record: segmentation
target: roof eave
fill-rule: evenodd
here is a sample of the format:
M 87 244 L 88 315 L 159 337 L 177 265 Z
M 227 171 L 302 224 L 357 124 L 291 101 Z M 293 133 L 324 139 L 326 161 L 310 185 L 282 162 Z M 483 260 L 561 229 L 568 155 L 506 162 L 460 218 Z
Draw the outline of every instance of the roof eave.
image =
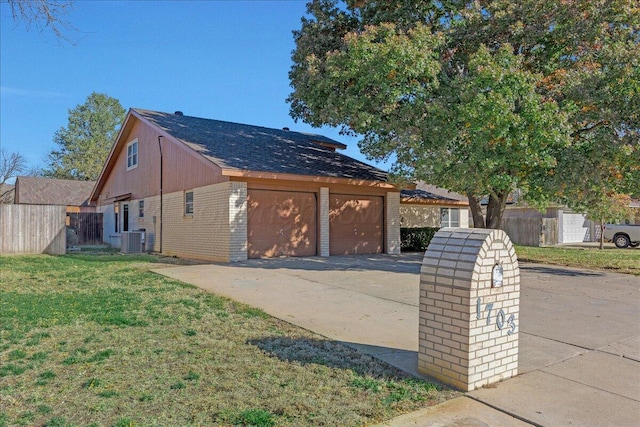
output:
M 351 178 L 329 177 L 325 176 L 305 175 L 281 173 L 261 171 L 249 171 L 234 169 L 222 169 L 222 175 L 237 178 L 252 178 L 274 180 L 299 181 L 316 183 L 331 184 L 339 184 L 365 186 L 381 188 L 389 188 L 387 189 L 398 191 L 397 187 L 390 183 L 382 181 L 377 181 Z
M 465 206 L 469 207 L 469 202 L 467 201 L 450 200 L 430 199 L 417 199 L 413 198 L 401 197 L 401 203 L 404 204 L 427 205 L 446 205 Z

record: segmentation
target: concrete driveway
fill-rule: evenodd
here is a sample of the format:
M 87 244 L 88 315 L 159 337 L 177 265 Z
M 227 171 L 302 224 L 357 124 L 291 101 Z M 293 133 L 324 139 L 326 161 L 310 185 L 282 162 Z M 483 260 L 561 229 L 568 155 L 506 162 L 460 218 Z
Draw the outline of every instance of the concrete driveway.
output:
M 433 426 L 472 420 L 489 425 L 516 425 L 524 422 L 536 425 L 640 426 L 640 277 L 530 264 L 521 264 L 521 285 L 519 375 L 494 387 L 473 391 L 454 404 L 411 415 L 385 425 Z M 231 264 L 183 266 L 159 269 L 159 273 L 259 308 L 276 317 L 359 349 L 417 376 L 419 274 L 422 254 L 397 255 L 345 256 L 325 258 L 290 258 L 248 261 Z

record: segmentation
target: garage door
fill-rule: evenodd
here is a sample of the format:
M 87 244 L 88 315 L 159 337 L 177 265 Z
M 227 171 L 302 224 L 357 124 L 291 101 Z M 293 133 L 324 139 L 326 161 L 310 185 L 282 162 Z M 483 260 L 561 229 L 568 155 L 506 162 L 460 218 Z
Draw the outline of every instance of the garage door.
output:
M 561 243 L 580 243 L 585 241 L 588 234 L 589 229 L 586 225 L 586 219 L 585 215 L 572 213 L 563 212 L 561 216 Z
M 383 249 L 383 212 L 384 202 L 383 197 L 330 194 L 330 255 L 353 254 L 362 254 L 381 253 Z
M 316 195 L 312 193 L 258 190 L 249 190 L 248 191 L 248 258 L 288 256 L 312 256 L 316 254 L 316 236 L 317 230 L 316 215 Z

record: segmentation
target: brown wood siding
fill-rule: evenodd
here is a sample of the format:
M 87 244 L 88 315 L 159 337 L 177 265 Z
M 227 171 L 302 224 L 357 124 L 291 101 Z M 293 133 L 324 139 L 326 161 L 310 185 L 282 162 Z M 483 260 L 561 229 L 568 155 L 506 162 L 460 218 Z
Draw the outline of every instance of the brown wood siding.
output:
M 124 194 L 131 193 L 131 199 L 140 199 L 160 194 L 160 155 L 158 143 L 158 131 L 135 118 L 129 131 L 121 135 L 119 142 L 122 146 L 119 152 L 113 154 L 117 157 L 101 191 L 100 204 L 110 203 L 109 199 Z M 191 150 L 180 142 L 174 140 L 170 137 L 162 137 L 163 166 L 163 190 L 164 194 L 226 181 L 229 179 L 222 176 L 221 169 L 217 166 Z M 138 166 L 127 171 L 127 144 L 137 138 L 138 140 Z
M 311 256 L 316 255 L 317 241 L 317 202 L 315 193 L 301 192 L 261 190 L 249 189 L 247 198 L 248 242 L 248 258 L 287 256 Z
M 331 194 L 329 203 L 330 239 L 330 255 L 382 253 L 383 249 L 384 215 L 383 216 L 384 202 L 384 197 L 355 195 Z

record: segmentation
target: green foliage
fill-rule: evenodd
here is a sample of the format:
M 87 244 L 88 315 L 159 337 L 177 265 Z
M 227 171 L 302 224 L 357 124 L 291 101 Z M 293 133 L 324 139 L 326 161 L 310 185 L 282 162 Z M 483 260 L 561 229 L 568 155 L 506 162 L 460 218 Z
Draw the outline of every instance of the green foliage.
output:
M 406 252 L 422 252 L 426 250 L 431 240 L 439 228 L 435 227 L 411 228 L 406 228 L 402 227 L 400 230 L 401 236 L 401 251 Z
M 54 135 L 54 143 L 59 147 L 48 155 L 49 166 L 44 175 L 57 178 L 83 180 L 97 180 L 113 143 L 125 118 L 126 112 L 118 100 L 105 94 L 94 92 L 87 98 L 86 102 L 69 111 L 69 115 L 67 127 L 60 128 Z
M 173 390 L 177 390 L 186 388 L 186 385 L 181 381 L 179 381 L 175 383 L 171 385 L 170 384 L 170 389 Z
M 235 425 L 251 426 L 260 427 L 270 427 L 275 425 L 276 423 L 274 415 L 269 412 L 262 409 L 250 409 L 248 410 L 242 411 L 234 421 Z
M 554 200 L 569 203 L 592 190 L 609 195 L 640 193 L 640 148 L 638 144 L 640 100 L 640 11 L 631 0 L 578 0 L 573 2 L 538 0 L 475 2 L 392 2 L 317 0 L 310 3 L 300 30 L 294 33 L 296 45 L 290 76 L 293 91 L 289 97 L 292 116 L 316 126 L 326 125 L 341 126 L 344 133 L 361 134 L 360 149 L 374 160 L 396 159 L 392 172 L 404 179 L 421 180 L 469 195 L 475 226 L 498 227 L 508 195 L 517 188 L 526 200 L 540 207 Z M 488 195 L 486 219 L 481 214 L 479 200 Z
M 200 374 L 196 373 L 192 371 L 189 371 L 189 372 L 183 379 L 187 381 L 196 381 L 200 379 Z
M 27 355 L 27 354 L 24 350 L 20 349 L 17 349 L 10 352 L 9 353 L 9 360 L 17 360 L 24 359 Z
M 25 372 L 28 369 L 24 366 L 19 365 L 15 364 L 9 363 L 0 367 L 0 377 L 3 377 L 11 375 L 19 375 Z
M 119 420 L 117 420 L 119 421 L 112 426 L 114 427 L 134 427 L 138 425 L 134 420 L 127 418 L 123 418 Z

